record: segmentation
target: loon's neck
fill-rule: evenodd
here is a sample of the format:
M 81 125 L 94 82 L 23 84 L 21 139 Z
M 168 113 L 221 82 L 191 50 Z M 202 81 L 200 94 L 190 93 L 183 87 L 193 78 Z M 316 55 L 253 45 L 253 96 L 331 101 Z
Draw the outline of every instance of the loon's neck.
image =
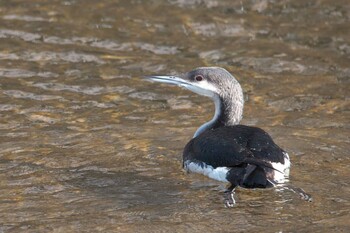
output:
M 223 97 L 215 94 L 212 98 L 214 102 L 215 106 L 215 112 L 214 117 L 210 121 L 205 123 L 197 129 L 193 137 L 195 138 L 202 133 L 207 130 L 213 129 L 225 126 L 238 125 L 242 118 L 244 102 L 243 95 L 242 90 L 241 92 L 226 96 Z

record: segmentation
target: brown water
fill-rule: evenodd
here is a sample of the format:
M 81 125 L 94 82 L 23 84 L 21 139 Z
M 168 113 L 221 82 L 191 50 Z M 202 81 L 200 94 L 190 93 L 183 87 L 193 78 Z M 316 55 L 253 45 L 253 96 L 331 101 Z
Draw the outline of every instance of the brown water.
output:
M 283 232 L 350 232 L 350 166 L 349 156 L 350 134 L 350 4 L 348 0 L 303 1 L 299 0 L 266 1 L 171 0 L 167 1 L 107 0 L 102 1 L 72 0 L 61 1 L 45 0 L 2 0 L 0 6 L 0 232 Z M 246 100 L 243 124 L 260 126 L 272 135 L 276 142 L 288 151 L 292 159 L 291 183 L 304 189 L 313 195 L 314 203 L 301 201 L 296 194 L 278 189 L 262 190 L 238 190 L 236 194 L 237 206 L 230 209 L 224 208 L 223 190 L 225 185 L 199 175 L 185 174 L 181 168 L 181 156 L 183 147 L 192 136 L 198 126 L 211 118 L 214 110 L 210 100 L 178 88 L 143 81 L 138 77 L 151 74 L 166 74 L 187 71 L 199 66 L 222 66 L 234 74 L 244 87 Z

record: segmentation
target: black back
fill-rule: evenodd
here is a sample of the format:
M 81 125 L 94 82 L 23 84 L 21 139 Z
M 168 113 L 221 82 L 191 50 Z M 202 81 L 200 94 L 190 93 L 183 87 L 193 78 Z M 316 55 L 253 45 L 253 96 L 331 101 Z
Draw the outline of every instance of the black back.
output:
M 226 126 L 208 130 L 193 139 L 185 146 L 183 155 L 184 161 L 188 160 L 199 161 L 203 162 L 214 167 L 235 167 L 250 164 L 260 165 L 265 166 L 266 162 L 278 162 L 284 164 L 284 151 L 275 144 L 270 136 L 266 132 L 259 128 L 241 125 L 236 125 L 232 126 Z

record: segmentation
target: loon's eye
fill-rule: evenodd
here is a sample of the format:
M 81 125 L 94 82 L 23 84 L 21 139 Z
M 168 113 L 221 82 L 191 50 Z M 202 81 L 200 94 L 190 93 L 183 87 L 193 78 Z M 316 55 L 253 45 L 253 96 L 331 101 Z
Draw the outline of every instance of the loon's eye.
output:
M 197 75 L 196 77 L 195 75 L 195 80 L 198 81 L 202 81 L 203 80 L 203 76 L 199 75 Z

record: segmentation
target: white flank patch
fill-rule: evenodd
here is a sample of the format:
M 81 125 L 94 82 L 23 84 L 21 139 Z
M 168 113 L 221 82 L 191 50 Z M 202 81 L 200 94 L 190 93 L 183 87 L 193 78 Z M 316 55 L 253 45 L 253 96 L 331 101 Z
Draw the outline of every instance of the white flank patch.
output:
M 227 172 L 230 170 L 226 167 L 218 167 L 214 169 L 212 166 L 208 165 L 200 166 L 198 163 L 194 162 L 186 161 L 184 165 L 185 169 L 188 171 L 196 173 L 202 174 L 209 177 L 210 178 L 215 180 L 224 182 L 228 182 L 228 180 L 226 178 Z
M 218 167 L 214 169 L 214 167 L 210 165 L 207 165 L 203 163 L 203 167 L 198 163 L 189 161 L 185 161 L 184 166 L 185 170 L 196 173 L 202 174 L 212 179 L 223 182 L 229 182 L 226 178 L 227 173 L 230 169 L 226 167 Z M 272 167 L 278 171 L 274 171 L 274 181 L 277 183 L 283 183 L 287 181 L 289 176 L 290 167 L 291 163 L 290 162 L 289 156 L 288 154 L 284 152 L 284 164 L 280 163 L 271 163 Z
M 283 183 L 287 180 L 289 176 L 290 166 L 291 165 L 290 161 L 289 156 L 287 153 L 283 152 L 284 156 L 284 164 L 280 163 L 271 163 L 272 167 L 278 171 L 274 171 L 274 181 L 278 183 Z

